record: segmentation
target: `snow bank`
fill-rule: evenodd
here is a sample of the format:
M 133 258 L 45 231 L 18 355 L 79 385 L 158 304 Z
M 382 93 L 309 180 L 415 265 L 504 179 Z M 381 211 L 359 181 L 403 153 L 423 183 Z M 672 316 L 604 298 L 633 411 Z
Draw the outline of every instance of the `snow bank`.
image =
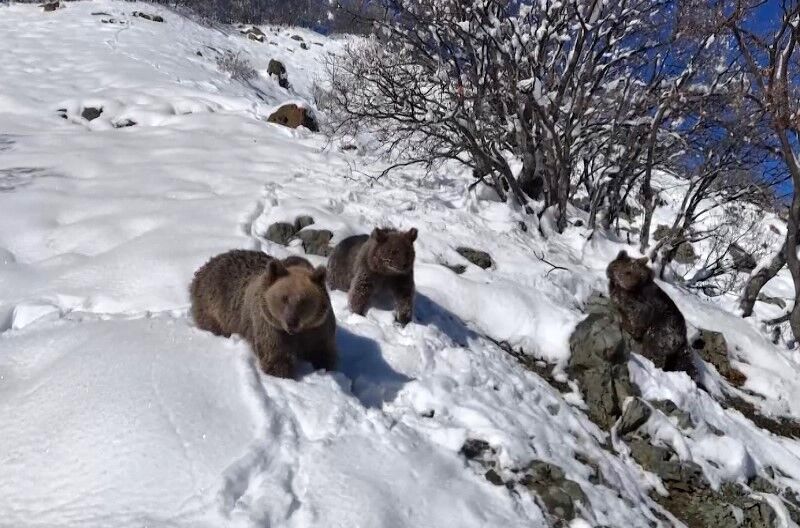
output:
M 564 368 L 569 356 L 568 338 L 591 291 L 604 288 L 604 267 L 625 244 L 573 226 L 562 236 L 540 237 L 536 219 L 466 192 L 470 176 L 445 168 L 429 176 L 408 170 L 377 181 L 359 177 L 353 166 L 368 161 L 356 152 L 341 152 L 319 135 L 266 123 L 263 119 L 283 101 L 304 101 L 309 107 L 322 60 L 342 42 L 299 30 L 265 27 L 266 43 L 196 24 L 156 5 L 101 0 L 69 3 L 52 14 L 22 3 L 0 8 L 0 48 L 14 50 L 3 63 L 0 96 L 0 408 L 0 518 L 11 526 L 384 526 L 532 526 L 547 522 L 535 497 L 489 483 L 482 468 L 458 453 L 466 439 L 488 441 L 504 480 L 535 459 L 557 465 L 587 496 L 571 526 L 652 526 L 658 508 L 647 495 L 654 482 L 632 460 L 608 450 L 608 436 L 586 418 L 578 392 L 562 394 L 491 342 L 500 341 Z M 363 317 L 348 312 L 343 292 L 332 293 L 341 360 L 340 373 L 307 373 L 297 381 L 260 376 L 247 344 L 198 331 L 188 318 L 188 284 L 195 269 L 213 255 L 235 247 L 261 249 L 277 256 L 303 252 L 265 240 L 269 224 L 313 215 L 316 227 L 333 231 L 334 241 L 381 226 L 418 228 L 415 321 L 402 329 L 389 310 L 374 307 Z M 668 397 L 688 407 L 701 428 L 687 436 L 664 422 L 653 423 L 653 434 L 702 465 L 712 480 L 741 480 L 780 465 L 785 483 L 800 490 L 797 441 L 770 437 L 734 411 L 724 410 L 679 375 L 662 373 L 637 357 L 630 368 L 648 397 Z M 667 288 L 694 326 L 725 331 L 754 402 L 766 412 L 798 415 L 798 358 L 766 342 L 757 328 L 730 314 L 730 304 L 705 302 L 678 288 Z M 248 58 L 260 75 L 249 84 L 233 81 L 216 67 L 216 56 L 228 49 Z M 264 73 L 271 57 L 284 61 L 293 89 L 287 92 Z M 493 263 L 487 271 L 469 263 L 456 250 L 461 246 L 489 252 Z M 166 22 L 155 23 L 130 15 L 135 10 L 159 13 Z M 103 109 L 91 122 L 81 115 L 87 107 Z M 293 36 L 298 33 L 310 47 L 303 51 Z M 466 266 L 462 276 L 449 270 L 452 265 Z

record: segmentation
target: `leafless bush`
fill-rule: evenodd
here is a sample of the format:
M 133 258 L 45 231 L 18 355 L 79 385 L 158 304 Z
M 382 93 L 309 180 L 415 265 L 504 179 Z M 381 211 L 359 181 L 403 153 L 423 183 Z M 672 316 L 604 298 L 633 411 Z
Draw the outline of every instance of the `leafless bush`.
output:
M 230 51 L 225 51 L 222 55 L 218 56 L 216 62 L 219 69 L 224 72 L 230 75 L 232 79 L 243 82 L 249 81 L 257 76 L 257 73 L 248 59 L 239 53 L 234 53 Z

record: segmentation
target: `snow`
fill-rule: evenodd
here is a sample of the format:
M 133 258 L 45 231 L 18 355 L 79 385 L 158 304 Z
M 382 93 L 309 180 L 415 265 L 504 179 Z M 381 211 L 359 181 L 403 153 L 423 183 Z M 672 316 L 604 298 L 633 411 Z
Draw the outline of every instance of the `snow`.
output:
M 585 493 L 589 502 L 569 526 L 650 526 L 657 508 L 647 493 L 656 483 L 632 461 L 607 449 L 608 436 L 587 419 L 579 393 L 561 394 L 493 343 L 497 340 L 554 364 L 561 379 L 569 356 L 568 339 L 592 290 L 605 289 L 604 268 L 625 243 L 576 226 L 555 237 L 548 214 L 537 220 L 503 204 L 466 192 L 469 177 L 448 167 L 428 177 L 409 169 L 375 182 L 352 170 L 367 157 L 339 150 L 320 135 L 266 123 L 266 117 L 284 101 L 310 105 L 328 52 L 335 53 L 343 41 L 297 29 L 264 27 L 265 43 L 196 23 L 155 5 L 98 0 L 69 3 L 51 14 L 21 3 L 0 8 L 0 49 L 12 49 L 0 68 L 0 401 L 0 524 L 19 527 L 383 526 L 539 526 L 546 522 L 536 499 L 487 482 L 480 467 L 458 454 L 466 438 L 484 439 L 496 450 L 499 472 L 507 479 L 535 458 L 559 466 Z M 260 249 L 279 257 L 303 251 L 295 245 L 286 249 L 263 238 L 269 224 L 313 215 L 316 228 L 331 230 L 336 240 L 380 226 L 418 227 L 415 321 L 401 329 L 388 309 L 372 309 L 363 317 L 349 313 L 343 292 L 332 293 L 341 363 L 338 373 L 306 372 L 299 380 L 282 380 L 260 375 L 246 342 L 197 330 L 188 315 L 188 284 L 195 269 L 213 255 L 234 248 Z M 782 483 L 800 490 L 800 444 L 760 430 L 735 411 L 724 409 L 683 375 L 663 373 L 638 356 L 630 361 L 632 374 L 647 398 L 671 398 L 701 426 L 682 432 L 665 417 L 649 424 L 654 436 L 701 465 L 713 483 L 764 474 L 766 466 L 781 467 Z M 771 345 L 758 325 L 771 308 L 759 303 L 755 322 L 742 322 L 731 299 L 707 300 L 681 288 L 664 285 L 694 327 L 723 330 L 737 357 L 734 365 L 748 376 L 743 396 L 767 413 L 800 417 L 797 352 Z M 248 86 L 217 70 L 214 52 L 230 49 L 248 58 L 260 75 Z M 470 264 L 455 251 L 460 245 L 489 251 L 495 264 L 487 271 Z M 265 74 L 271 57 L 284 61 L 293 90 L 286 91 Z M 133 10 L 161 13 L 164 24 L 131 17 Z M 791 297 L 783 274 L 766 292 Z M 88 122 L 79 115 L 86 107 L 103 107 L 100 117 Z M 599 468 L 605 485 L 594 484 L 586 459 Z M 92 12 L 104 12 L 125 24 L 105 24 Z M 466 272 L 458 276 L 443 264 L 465 264 Z M 310 49 L 302 50 L 294 35 L 300 34 Z M 124 119 L 137 124 L 115 128 Z

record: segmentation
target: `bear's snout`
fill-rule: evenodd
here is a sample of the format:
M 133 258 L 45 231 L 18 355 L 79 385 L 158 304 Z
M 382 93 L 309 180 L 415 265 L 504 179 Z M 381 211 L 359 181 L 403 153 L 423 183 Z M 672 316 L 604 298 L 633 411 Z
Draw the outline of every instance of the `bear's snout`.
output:
M 296 310 L 288 307 L 284 314 L 284 327 L 288 334 L 293 334 L 298 331 L 300 324 L 300 319 L 299 315 Z

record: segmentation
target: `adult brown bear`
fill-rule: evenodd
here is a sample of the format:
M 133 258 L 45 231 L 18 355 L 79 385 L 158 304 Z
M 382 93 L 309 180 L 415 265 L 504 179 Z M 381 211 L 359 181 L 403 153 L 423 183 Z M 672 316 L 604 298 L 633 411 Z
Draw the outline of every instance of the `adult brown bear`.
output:
M 214 257 L 197 271 L 191 284 L 192 315 L 198 327 L 228 337 L 235 332 L 248 340 L 260 362 L 262 370 L 267 374 L 282 377 L 294 377 L 297 358 L 308 361 L 316 368 L 331 370 L 336 366 L 335 319 L 325 285 L 326 268 L 322 267 L 314 268 L 305 258 L 291 257 L 281 261 L 259 251 L 233 250 Z

